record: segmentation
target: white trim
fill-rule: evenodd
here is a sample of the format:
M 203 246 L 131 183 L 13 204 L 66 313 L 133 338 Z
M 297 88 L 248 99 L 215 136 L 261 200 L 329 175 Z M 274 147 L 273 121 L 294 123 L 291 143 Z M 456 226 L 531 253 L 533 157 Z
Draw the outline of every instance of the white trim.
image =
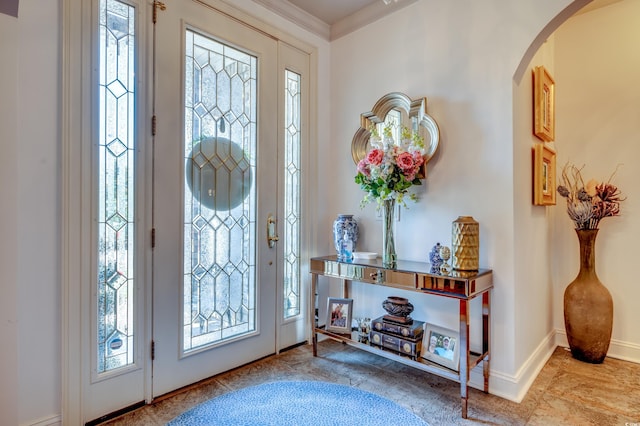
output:
M 62 33 L 61 48 L 62 52 L 61 93 L 61 161 L 62 165 L 61 176 L 61 246 L 61 292 L 62 343 L 61 348 L 61 379 L 62 418 L 69 424 L 82 424 L 82 406 L 83 402 L 81 360 L 81 333 L 80 256 L 81 252 L 80 235 L 77 224 L 81 219 L 79 214 L 81 201 L 79 195 L 81 186 L 80 171 L 81 150 L 77 143 L 82 137 L 81 101 L 82 97 L 82 87 L 76 83 L 82 80 L 82 17 L 84 9 L 80 0 L 62 0 Z
M 289 0 L 252 0 L 256 3 L 292 22 L 308 31 L 321 37 L 326 40 L 331 41 L 335 40 L 382 18 L 392 13 L 418 1 L 419 0 L 405 0 L 391 3 L 387 6 L 381 1 L 372 3 L 331 25 L 328 24 L 288 1 Z
M 611 339 L 609 348 L 607 353 L 607 357 L 618 359 L 640 364 L 640 344 L 626 342 L 614 339 Z M 557 346 L 568 348 L 569 346 L 565 329 L 556 329 L 556 335 L 555 342 Z
M 62 417 L 59 415 L 53 415 L 55 416 L 50 416 L 39 420 L 35 422 L 29 423 L 28 422 L 29 426 L 61 426 L 62 424 Z
M 331 28 L 331 33 L 330 40 L 332 41 L 344 36 L 361 28 L 405 7 L 417 2 L 419 0 L 403 0 L 386 5 L 381 1 L 375 2 L 333 24 Z
M 569 349 L 565 329 L 553 329 L 541 342 L 536 349 L 522 365 L 514 376 L 492 370 L 490 374 L 490 394 L 495 395 L 519 403 L 523 400 L 535 380 L 558 346 Z M 607 357 L 623 360 L 640 364 L 640 345 L 612 339 L 610 345 Z M 482 391 L 483 379 L 481 364 L 471 372 L 469 385 Z
M 499 372 L 491 372 L 490 379 L 490 393 L 515 402 L 521 402 L 541 370 L 552 355 L 556 347 L 555 340 L 555 331 L 551 331 L 542 341 L 529 357 L 520 367 L 515 375 L 509 375 Z
M 310 14 L 302 9 L 286 0 L 253 0 L 254 2 L 262 5 L 268 9 L 290 21 L 295 23 L 301 27 L 321 37 L 326 40 L 330 40 L 331 32 L 331 26 L 323 21 Z
M 91 175 L 91 150 L 82 143 L 90 138 L 91 126 L 91 105 L 90 91 L 83 89 L 92 75 L 90 44 L 84 41 L 91 39 L 90 28 L 83 29 L 83 23 L 91 22 L 91 2 L 80 0 L 62 0 L 61 70 L 61 224 L 61 413 L 58 417 L 63 424 L 82 424 L 87 414 L 83 408 L 88 397 L 88 380 L 92 374 L 82 342 L 90 338 L 90 326 L 81 320 L 90 308 L 84 301 L 90 299 L 82 285 L 91 274 L 91 263 L 85 258 L 90 254 L 92 221 L 81 212 L 91 211 L 91 183 L 81 177 Z M 214 4 L 216 9 L 238 21 L 274 38 L 281 40 L 308 54 L 310 63 L 310 93 L 309 136 L 311 149 L 310 158 L 315 158 L 318 125 L 317 118 L 318 52 L 317 48 L 236 8 L 218 0 L 207 0 L 207 3 Z M 145 286 L 145 294 L 137 293 L 135 297 L 143 297 L 147 306 L 152 303 L 153 297 L 151 282 L 152 263 L 150 246 L 146 246 L 139 265 L 137 282 Z M 316 200 L 309 196 L 304 203 L 308 215 L 303 232 L 310 236 L 302 248 L 301 264 L 306 265 L 315 240 L 314 217 Z M 137 216 L 141 221 L 139 227 L 145 238 L 139 240 L 140 245 L 149 243 L 149 231 L 143 223 L 151 224 L 150 182 L 139 181 L 139 186 L 144 185 L 146 197 L 144 209 L 137 207 Z M 138 170 L 145 169 L 150 172 L 152 162 L 151 149 L 138 151 Z M 145 398 L 148 403 L 152 398 L 152 368 L 145 368 Z M 148 41 L 154 26 L 140 20 L 138 39 Z M 139 81 L 139 87 L 150 106 L 153 82 L 146 78 L 146 85 Z M 141 49 L 140 69 L 152 63 L 151 48 Z M 152 320 L 150 309 L 144 312 L 145 337 L 151 337 Z M 304 182 L 311 185 L 317 172 L 315 162 L 311 162 L 311 168 Z M 139 142 L 147 148 L 150 136 Z M 143 350 L 148 355 L 148 341 L 143 343 Z M 149 14 L 151 6 L 147 0 L 145 13 Z M 146 356 L 144 362 L 150 362 Z

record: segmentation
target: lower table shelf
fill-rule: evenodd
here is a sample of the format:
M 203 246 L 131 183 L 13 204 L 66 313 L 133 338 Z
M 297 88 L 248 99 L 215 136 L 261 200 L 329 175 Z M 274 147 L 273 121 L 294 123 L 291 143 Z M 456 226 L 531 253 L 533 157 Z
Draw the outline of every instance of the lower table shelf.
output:
M 338 334 L 325 330 L 322 326 L 315 328 L 315 332 L 327 336 L 332 339 L 367 352 L 393 360 L 420 370 L 454 381 L 460 382 L 459 372 L 445 367 L 421 357 L 412 357 L 400 354 L 385 348 L 358 341 L 357 332 L 353 331 L 351 335 L 343 334 Z M 470 352 L 469 363 L 469 370 L 473 369 L 489 355 L 487 354 L 479 354 L 474 352 Z M 313 354 L 317 357 L 317 337 L 314 333 L 313 340 Z
M 483 391 L 488 394 L 489 386 L 490 358 L 490 291 L 493 287 L 491 270 L 481 270 L 474 272 L 459 272 L 449 275 L 443 275 L 431 272 L 430 264 L 418 262 L 398 261 L 395 268 L 385 268 L 378 259 L 373 260 L 346 262 L 337 260 L 336 256 L 325 256 L 311 259 L 310 271 L 312 276 L 309 297 L 309 319 L 313 352 L 316 357 L 318 334 L 322 334 L 357 348 L 407 365 L 420 370 L 460 383 L 461 413 L 463 418 L 467 418 L 468 396 L 468 384 L 471 369 L 482 363 L 484 382 Z M 380 347 L 358 342 L 357 335 L 339 334 L 329 331 L 318 325 L 315 313 L 317 306 L 317 289 L 319 276 L 343 280 L 342 297 L 347 298 L 351 281 L 356 281 L 365 285 L 375 285 L 393 288 L 399 288 L 429 297 L 458 299 L 459 311 L 459 345 L 460 349 L 459 370 L 453 370 L 420 357 L 410 357 Z M 480 325 L 482 348 L 481 353 L 476 353 L 470 350 L 469 328 L 470 302 L 477 297 L 481 299 L 482 307 Z

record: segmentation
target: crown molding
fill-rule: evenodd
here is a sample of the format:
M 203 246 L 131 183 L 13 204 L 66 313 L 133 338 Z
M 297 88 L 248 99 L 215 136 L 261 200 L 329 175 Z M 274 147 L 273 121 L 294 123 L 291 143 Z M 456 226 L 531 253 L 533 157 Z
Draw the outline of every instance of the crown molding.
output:
M 312 15 L 286 0 L 253 0 L 254 2 L 263 6 L 277 14 L 307 30 L 327 40 L 330 40 L 331 30 L 330 25 Z
M 342 19 L 331 26 L 330 40 L 333 41 L 382 18 L 411 4 L 415 3 L 419 0 L 398 0 L 387 5 L 380 1 L 371 4 Z
M 378 20 L 387 15 L 403 8 L 418 1 L 419 0 L 401 0 L 385 5 L 382 0 L 371 4 L 342 19 L 331 26 L 302 9 L 286 0 L 252 0 L 256 3 L 260 5 L 326 40 L 331 41 L 335 40 L 369 24 Z

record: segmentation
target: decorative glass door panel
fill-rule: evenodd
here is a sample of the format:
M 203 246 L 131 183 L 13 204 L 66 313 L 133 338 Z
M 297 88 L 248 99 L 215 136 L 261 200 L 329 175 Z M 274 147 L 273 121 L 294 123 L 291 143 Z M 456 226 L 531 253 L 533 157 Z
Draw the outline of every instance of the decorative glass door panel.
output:
M 68 321 L 80 324 L 79 347 L 81 395 L 77 410 L 67 409 L 72 417 L 66 424 L 81 424 L 145 400 L 146 348 L 145 307 L 144 226 L 145 167 L 144 154 L 146 147 L 144 133 L 146 86 L 139 83 L 147 71 L 139 59 L 145 57 L 144 28 L 144 4 L 137 1 L 100 0 L 76 5 L 87 18 L 83 49 L 73 61 L 87 67 L 79 81 L 71 80 L 82 88 L 83 98 L 80 108 L 72 98 L 70 109 L 82 109 L 82 117 L 77 119 L 83 129 L 78 148 L 82 154 L 77 176 L 82 183 L 78 201 L 81 256 L 77 263 L 81 270 L 78 286 L 73 292 L 79 303 L 77 316 Z
M 300 173 L 301 163 L 300 159 L 301 139 L 301 75 L 285 69 L 285 118 L 284 125 L 285 143 L 284 192 L 284 218 L 285 222 L 284 233 L 284 299 L 283 320 L 299 315 L 301 311 L 300 255 Z
M 256 199 L 253 178 L 256 174 L 256 92 L 257 58 L 193 31 L 186 30 L 185 85 L 185 144 L 184 263 L 183 350 L 188 351 L 238 337 L 256 330 L 255 248 L 253 243 L 256 225 L 255 213 Z
M 101 1 L 99 17 L 100 44 L 99 49 L 99 118 L 97 183 L 98 181 L 97 261 L 97 374 L 105 373 L 134 363 L 134 274 L 135 212 L 135 103 L 135 8 L 117 1 Z
M 278 109 L 271 102 L 277 98 L 277 41 L 201 2 L 187 1 L 177 7 L 169 5 L 158 17 L 156 61 L 157 81 L 156 101 L 157 129 L 154 145 L 154 183 L 153 208 L 156 245 L 153 251 L 153 335 L 155 354 L 153 365 L 153 397 L 160 395 L 275 352 L 277 246 L 271 249 L 265 235 L 268 218 L 277 214 L 277 130 Z

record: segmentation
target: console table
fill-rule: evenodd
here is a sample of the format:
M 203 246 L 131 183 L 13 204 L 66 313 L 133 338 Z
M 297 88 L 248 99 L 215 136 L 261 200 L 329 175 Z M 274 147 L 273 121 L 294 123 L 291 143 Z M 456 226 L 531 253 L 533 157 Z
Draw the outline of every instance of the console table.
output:
M 430 272 L 431 267 L 429 263 L 406 261 L 398 261 L 396 268 L 384 268 L 380 259 L 355 259 L 351 262 L 338 261 L 335 256 L 315 257 L 310 260 L 310 271 L 312 275 L 309 312 L 313 351 L 313 355 L 317 356 L 317 338 L 319 333 L 358 348 L 439 376 L 459 382 L 463 418 L 467 418 L 468 384 L 470 371 L 483 360 L 484 392 L 488 393 L 490 356 L 490 291 L 493 286 L 491 270 L 483 269 L 473 272 L 453 271 L 448 276 Z M 344 335 L 331 332 L 318 325 L 316 316 L 318 276 L 337 278 L 343 280 L 342 297 L 348 297 L 349 285 L 352 281 L 401 289 L 432 296 L 453 298 L 459 300 L 459 334 L 460 354 L 459 371 L 452 370 L 420 357 L 413 359 L 364 343 L 360 343 L 355 335 Z M 482 346 L 481 353 L 471 352 L 469 342 L 469 302 L 476 297 L 482 297 Z

